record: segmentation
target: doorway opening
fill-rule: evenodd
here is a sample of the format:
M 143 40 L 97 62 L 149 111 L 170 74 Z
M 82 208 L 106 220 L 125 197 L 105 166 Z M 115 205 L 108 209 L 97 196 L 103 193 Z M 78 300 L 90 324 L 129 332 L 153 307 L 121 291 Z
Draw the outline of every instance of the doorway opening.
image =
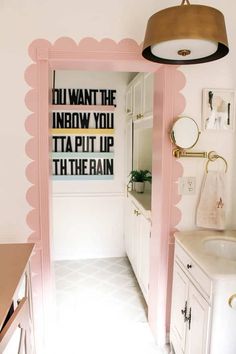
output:
M 56 334 L 61 333 L 58 340 L 53 342 L 58 344 L 57 353 L 64 353 L 69 346 L 70 353 L 82 352 L 90 354 L 95 351 L 99 353 L 121 352 L 150 353 L 156 352 L 154 341 L 149 328 L 147 314 L 149 263 L 150 218 L 142 215 L 135 219 L 129 209 L 137 208 L 133 201 L 128 200 L 127 189 L 127 180 L 131 169 L 151 169 L 152 157 L 152 141 L 151 137 L 152 123 L 152 104 L 147 104 L 149 99 L 153 101 L 153 81 L 149 73 L 140 73 L 133 82 L 134 73 L 112 72 L 94 72 L 71 70 L 56 70 L 53 79 L 53 95 L 54 109 L 51 113 L 52 131 L 52 160 L 53 164 L 52 189 L 52 222 L 53 238 L 52 257 L 55 273 L 56 295 Z M 136 115 L 128 111 L 129 89 L 141 89 L 132 96 L 143 100 L 148 107 L 143 113 L 144 117 L 137 119 Z M 113 93 L 115 110 L 103 112 L 108 106 L 104 105 L 100 111 L 99 98 L 104 91 Z M 112 161 L 113 171 L 94 168 L 95 161 L 99 163 L 108 159 Z M 141 198 L 151 198 L 151 187 L 149 183 Z M 71 100 L 84 103 L 67 110 Z M 151 215 L 151 202 L 144 210 Z M 104 148 L 104 139 L 110 140 L 109 147 Z M 118 336 L 119 339 L 115 347 L 113 343 Z M 81 340 L 76 338 L 79 330 Z M 93 100 L 97 104 L 92 108 Z M 134 191 L 131 200 L 136 197 Z M 143 227 L 147 225 L 149 232 Z M 82 169 L 83 161 L 86 168 Z

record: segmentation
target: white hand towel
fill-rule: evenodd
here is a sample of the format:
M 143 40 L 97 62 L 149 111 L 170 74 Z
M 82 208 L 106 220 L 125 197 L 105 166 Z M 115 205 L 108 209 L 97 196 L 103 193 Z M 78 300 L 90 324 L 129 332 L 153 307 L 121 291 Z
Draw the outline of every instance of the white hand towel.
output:
M 209 171 L 205 175 L 203 181 L 202 186 L 199 203 L 197 208 L 196 219 L 196 223 L 199 227 L 215 229 L 220 230 L 224 230 L 225 226 L 225 171 Z

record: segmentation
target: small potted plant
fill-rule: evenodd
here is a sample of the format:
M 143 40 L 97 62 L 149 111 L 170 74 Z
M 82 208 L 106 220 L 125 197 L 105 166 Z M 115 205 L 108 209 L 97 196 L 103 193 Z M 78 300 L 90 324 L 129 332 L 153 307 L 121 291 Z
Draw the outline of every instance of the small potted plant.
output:
M 132 170 L 129 175 L 130 177 L 129 183 L 131 183 L 133 184 L 133 188 L 136 192 L 140 193 L 144 193 L 145 183 L 147 181 L 151 183 L 152 179 L 151 172 L 148 170 Z

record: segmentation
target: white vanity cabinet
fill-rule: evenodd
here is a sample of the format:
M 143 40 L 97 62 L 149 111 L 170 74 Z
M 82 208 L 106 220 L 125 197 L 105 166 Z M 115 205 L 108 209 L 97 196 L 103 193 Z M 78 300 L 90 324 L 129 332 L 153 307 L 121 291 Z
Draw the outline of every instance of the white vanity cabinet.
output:
M 126 93 L 126 112 L 127 116 L 126 127 L 126 149 L 127 153 L 126 157 L 127 175 L 129 174 L 132 169 L 152 170 L 152 138 L 153 116 L 153 73 L 138 73 L 135 77 L 129 84 Z
M 187 302 L 189 307 L 189 311 L 191 311 L 191 317 L 189 312 L 188 316 L 190 316 L 191 322 L 189 318 L 187 325 L 186 346 L 185 352 L 191 354 L 204 353 L 208 353 L 209 343 L 208 336 L 209 338 L 210 315 L 211 307 L 194 285 L 190 281 L 189 285 L 189 289 Z
M 27 354 L 35 354 L 34 332 L 33 317 L 33 310 L 31 284 L 30 264 L 30 258 L 33 252 L 34 245 L 29 243 L 21 243 L 15 244 L 1 244 L 0 247 L 0 354 L 14 354 L 12 353 Z
M 234 251 L 236 244 L 236 230 L 215 231 L 215 230 L 195 230 L 191 231 L 183 231 L 175 233 L 175 249 L 171 317 L 170 334 L 170 341 L 174 350 L 175 354 L 236 354 L 236 331 L 235 327 L 236 321 L 236 256 Z
M 143 74 L 141 73 L 139 73 L 134 79 L 132 82 L 133 96 L 133 119 L 138 119 L 143 118 Z
M 140 214 L 139 219 L 139 233 L 140 237 L 139 241 L 138 264 L 138 273 L 137 271 L 139 283 L 146 301 L 148 304 L 148 298 L 149 276 L 149 254 L 150 250 L 149 246 L 151 231 L 151 224 L 150 220 L 146 219 L 142 214 Z
M 126 121 L 125 132 L 125 171 L 126 181 L 126 185 L 128 185 L 130 178 L 129 174 L 133 169 L 133 127 L 133 123 L 131 119 Z
M 176 243 L 172 292 L 171 324 L 170 333 L 170 340 L 176 354 L 205 354 L 209 353 L 209 338 L 211 303 L 211 281 L 199 267 L 183 249 Z
M 126 112 L 128 116 L 132 116 L 133 120 L 145 118 L 152 116 L 153 108 L 153 73 L 138 73 L 135 77 L 130 83 L 127 90 L 126 95 Z
M 126 93 L 126 112 L 127 116 L 126 127 L 126 175 L 129 176 L 131 170 L 147 170 L 152 171 L 152 126 L 153 104 L 153 73 L 138 73 L 129 84 Z M 125 204 L 125 242 L 126 252 L 146 301 L 148 302 L 149 266 L 149 245 L 151 229 L 151 185 L 147 183 L 145 186 L 145 193 L 139 194 L 133 191 L 129 191 Z M 126 179 L 128 184 L 129 178 Z
M 148 294 L 149 272 L 149 245 L 151 228 L 151 224 L 150 220 L 145 217 L 142 213 L 139 207 L 138 203 L 134 203 L 130 198 L 126 198 L 126 211 L 125 220 L 126 224 L 125 231 L 125 242 L 126 252 L 139 284 L 144 296 L 145 300 L 148 301 Z
M 125 212 L 125 246 L 126 252 L 133 269 L 136 271 L 137 257 L 137 237 L 136 237 L 138 229 L 137 216 L 136 214 L 137 210 L 136 206 L 128 199 L 126 199 Z
M 152 124 L 153 123 L 152 119 L 143 119 L 134 121 L 133 126 L 133 168 L 136 169 L 148 170 L 152 171 L 152 131 L 153 133 Z M 145 188 L 147 189 L 151 187 L 147 182 Z
M 153 112 L 153 99 L 154 91 L 153 87 L 154 83 L 154 78 L 153 73 L 143 73 L 143 115 L 144 117 L 148 117 L 152 116 Z
M 126 113 L 128 116 L 132 116 L 133 112 L 133 89 L 132 84 L 129 84 L 126 92 L 126 98 L 125 102 L 126 106 Z

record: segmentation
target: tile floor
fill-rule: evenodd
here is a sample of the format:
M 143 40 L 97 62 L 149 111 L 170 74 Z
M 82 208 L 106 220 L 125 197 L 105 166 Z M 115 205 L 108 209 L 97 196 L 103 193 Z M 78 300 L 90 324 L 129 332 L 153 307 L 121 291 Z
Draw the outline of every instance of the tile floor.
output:
M 105 259 L 99 259 L 72 261 L 58 261 L 54 263 L 55 269 L 57 326 L 57 345 L 54 343 L 55 354 L 152 354 L 159 354 L 163 353 L 155 345 L 147 323 L 147 307 L 127 258 L 107 258 Z

